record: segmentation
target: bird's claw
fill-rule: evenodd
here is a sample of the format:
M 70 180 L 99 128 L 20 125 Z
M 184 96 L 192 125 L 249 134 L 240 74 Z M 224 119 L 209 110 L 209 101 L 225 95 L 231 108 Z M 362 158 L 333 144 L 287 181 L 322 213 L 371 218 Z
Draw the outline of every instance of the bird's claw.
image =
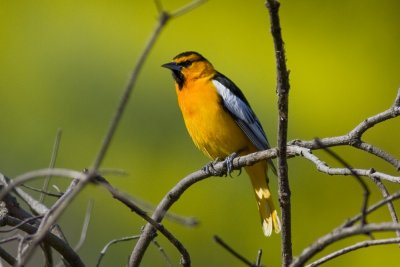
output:
M 216 159 L 206 164 L 202 169 L 203 171 L 209 175 L 216 176 L 222 176 L 221 172 L 216 170 L 214 167 L 214 166 L 218 161 L 219 163 L 219 158 Z
M 210 162 L 202 168 L 203 171 L 209 175 L 216 176 L 225 176 L 230 175 L 228 176 L 232 177 L 231 173 L 232 173 L 234 169 L 233 162 L 234 158 L 236 158 L 238 154 L 238 153 L 235 152 L 225 158 L 222 162 L 226 168 L 226 173 L 224 173 L 215 169 L 213 166 L 221 160 L 218 158 L 213 161 Z M 239 171 L 239 176 L 241 172 L 241 168 Z
M 228 175 L 232 178 L 231 172 L 232 173 L 234 169 L 233 162 L 234 158 L 237 157 L 238 153 L 235 152 L 233 153 L 227 157 L 225 159 L 223 162 L 225 164 L 227 172 L 227 176 Z

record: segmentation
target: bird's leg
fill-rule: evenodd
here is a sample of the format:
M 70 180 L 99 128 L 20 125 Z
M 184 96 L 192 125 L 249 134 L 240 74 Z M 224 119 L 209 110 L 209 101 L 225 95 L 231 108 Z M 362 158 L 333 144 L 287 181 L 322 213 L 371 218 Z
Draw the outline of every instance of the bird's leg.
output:
M 231 173 L 233 172 L 233 163 L 234 157 L 235 159 L 238 155 L 238 153 L 236 152 L 232 153 L 231 155 L 227 156 L 223 162 L 225 164 L 227 171 L 227 176 L 228 174 L 231 178 L 232 177 Z

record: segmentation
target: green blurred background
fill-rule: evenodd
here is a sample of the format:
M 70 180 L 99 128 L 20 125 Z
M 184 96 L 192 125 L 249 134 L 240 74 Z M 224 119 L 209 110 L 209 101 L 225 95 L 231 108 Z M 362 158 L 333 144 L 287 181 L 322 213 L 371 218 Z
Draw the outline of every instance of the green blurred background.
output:
M 0 123 L 1 127 L 0 150 L 0 172 L 12 177 L 30 170 L 47 167 L 57 127 L 63 131 L 57 167 L 81 169 L 92 163 L 129 75 L 150 33 L 156 26 L 157 12 L 153 1 L 0 1 Z M 107 176 L 110 182 L 125 192 L 155 204 L 183 177 L 207 163 L 207 159 L 195 149 L 185 130 L 178 108 L 170 72 L 159 67 L 180 52 L 194 50 L 201 53 L 243 90 L 264 127 L 272 144 L 276 144 L 277 113 L 276 108 L 274 55 L 267 11 L 263 1 L 238 1 L 217 0 L 208 2 L 192 12 L 170 22 L 162 33 L 143 68 L 128 107 L 102 167 L 127 170 L 128 176 Z M 282 2 L 280 14 L 287 54 L 291 86 L 289 139 L 307 139 L 344 134 L 367 117 L 384 110 L 392 104 L 400 83 L 400 2 L 396 0 L 372 1 L 357 0 L 349 1 L 292 0 Z M 175 213 L 198 218 L 201 223 L 199 227 L 189 228 L 166 221 L 166 225 L 186 246 L 192 256 L 193 266 L 243 266 L 211 240 L 217 234 L 248 258 L 255 259 L 258 248 L 263 248 L 263 263 L 269 266 L 280 266 L 280 235 L 266 239 L 262 234 L 255 202 L 246 174 L 232 178 L 212 178 L 192 186 L 172 209 Z M 306 245 L 360 211 L 362 195 L 360 186 L 351 177 L 332 177 L 318 173 L 312 164 L 301 158 L 290 159 L 293 218 L 293 251 L 296 256 Z M 89 186 L 62 217 L 61 224 L 71 242 L 75 243 L 78 239 L 87 201 L 94 198 L 95 204 L 87 240 L 80 253 L 88 266 L 93 266 L 103 246 L 111 239 L 139 233 L 144 221 L 115 201 L 101 188 Z M 392 245 L 361 250 L 330 262 L 327 266 L 388 266 L 399 260 L 399 247 Z M 397 140 L 400 132 L 399 119 L 375 127 L 365 135 L 364 139 L 400 157 L 400 150 Z M 354 149 L 340 148 L 335 150 L 353 165 L 362 168 L 374 168 L 396 174 L 391 166 Z M 101 266 L 124 266 L 134 243 L 124 243 L 111 248 Z M 143 266 L 167 266 L 157 248 L 151 246 L 145 255 Z M 177 267 L 179 258 L 174 248 L 162 236 L 158 240 Z M 166 10 L 174 10 L 188 1 L 164 0 Z M 382 210 L 369 220 L 389 220 L 387 210 Z M 334 246 L 320 255 L 362 239 L 355 238 Z M 271 187 L 277 202 L 277 178 L 271 177 Z M 69 181 L 55 178 L 52 182 L 63 188 Z M 380 196 L 371 183 L 373 201 L 379 200 Z M 316 152 L 326 161 L 337 164 L 322 152 Z M 389 185 L 390 190 L 398 190 L 398 185 Z

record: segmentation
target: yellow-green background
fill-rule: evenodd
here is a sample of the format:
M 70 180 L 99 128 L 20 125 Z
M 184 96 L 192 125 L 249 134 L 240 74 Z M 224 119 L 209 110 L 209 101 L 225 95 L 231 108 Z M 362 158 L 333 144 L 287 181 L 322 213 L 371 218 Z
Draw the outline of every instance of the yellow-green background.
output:
M 0 0 L 0 172 L 12 177 L 33 169 L 42 168 L 48 165 L 56 129 L 61 127 L 63 132 L 57 167 L 80 169 L 91 165 L 130 72 L 156 22 L 157 12 L 153 1 L 10 1 Z M 181 51 L 192 50 L 199 51 L 243 90 L 264 127 L 272 145 L 276 144 L 277 113 L 276 108 L 274 55 L 267 11 L 263 1 L 239 1 L 213 0 L 190 13 L 171 21 L 162 33 L 143 68 L 128 106 L 102 167 L 124 169 L 130 174 L 124 177 L 107 176 L 111 184 L 134 196 L 155 204 L 181 178 L 206 164 L 207 159 L 195 149 L 186 133 L 177 105 L 170 72 L 159 67 Z M 349 1 L 292 0 L 282 1 L 281 20 L 286 47 L 291 82 L 289 139 L 307 139 L 344 134 L 364 119 L 389 107 L 400 84 L 400 2 L 396 0 L 376 1 L 353 0 Z M 257 250 L 263 248 L 263 263 L 269 266 L 280 266 L 280 235 L 267 239 L 262 234 L 253 194 L 246 175 L 232 178 L 212 178 L 195 185 L 172 208 L 173 212 L 198 218 L 202 223 L 196 228 L 188 228 L 169 222 L 164 223 L 186 246 L 192 256 L 193 266 L 243 266 L 239 262 L 212 241 L 212 235 L 217 234 L 248 258 L 255 259 Z M 308 244 L 359 211 L 362 197 L 360 186 L 350 177 L 332 177 L 318 173 L 312 164 L 301 158 L 290 159 L 293 219 L 293 251 L 296 256 Z M 102 189 L 90 186 L 67 211 L 60 221 L 72 244 L 78 239 L 87 200 L 94 199 L 95 204 L 86 242 L 80 253 L 88 266 L 93 266 L 101 249 L 110 239 L 139 233 L 144 221 L 115 201 Z M 332 261 L 325 266 L 390 266 L 399 261 L 399 247 L 393 245 L 365 249 Z M 373 128 L 364 139 L 400 157 L 399 139 L 399 120 L 396 119 Z M 357 167 L 374 168 L 396 174 L 389 165 L 353 149 L 336 149 L 344 158 Z M 123 243 L 111 248 L 102 266 L 124 266 L 134 243 Z M 155 247 L 151 246 L 145 255 L 143 266 L 167 266 Z M 158 241 L 177 266 L 178 256 L 174 248 L 162 237 Z M 164 0 L 166 10 L 173 10 L 188 2 L 182 0 Z M 383 210 L 369 220 L 388 220 L 387 210 Z M 277 201 L 276 179 L 272 176 L 271 187 Z M 68 183 L 65 179 L 53 181 L 62 188 Z M 358 238 L 336 245 L 332 249 L 363 239 Z M 372 200 L 377 200 L 380 194 L 373 188 Z M 316 153 L 331 163 L 336 164 L 323 153 Z M 392 191 L 399 188 L 395 185 L 390 185 Z

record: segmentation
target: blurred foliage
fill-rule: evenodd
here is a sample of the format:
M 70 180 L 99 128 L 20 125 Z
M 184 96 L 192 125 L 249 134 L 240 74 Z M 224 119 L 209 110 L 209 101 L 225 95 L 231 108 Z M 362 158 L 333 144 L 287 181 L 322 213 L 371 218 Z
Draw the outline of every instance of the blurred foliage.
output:
M 90 166 L 99 147 L 126 81 L 145 42 L 156 23 L 157 12 L 153 1 L 12 1 L 0 0 L 0 126 L 0 172 L 12 176 L 48 165 L 56 129 L 61 127 L 63 134 L 57 166 L 78 169 Z M 181 51 L 193 50 L 201 53 L 242 88 L 264 126 L 272 145 L 276 139 L 276 109 L 274 53 L 269 28 L 268 14 L 263 1 L 235 1 L 220 0 L 208 2 L 191 13 L 171 21 L 164 30 L 142 71 L 126 112 L 102 167 L 124 169 L 130 174 L 125 177 L 109 176 L 109 181 L 131 195 L 156 203 L 182 177 L 206 164 L 207 159 L 194 148 L 186 132 L 177 106 L 171 73 L 159 67 Z M 289 138 L 306 139 L 344 134 L 367 117 L 388 108 L 392 103 L 400 82 L 399 70 L 400 54 L 400 2 L 396 0 L 373 1 L 355 0 L 344 1 L 292 0 L 282 2 L 281 17 L 289 67 L 291 71 L 290 124 Z M 212 241 L 212 235 L 217 234 L 248 258 L 255 259 L 257 250 L 263 248 L 263 262 L 269 266 L 278 266 L 280 262 L 280 241 L 277 235 L 267 240 L 262 234 L 254 198 L 245 174 L 232 178 L 211 178 L 192 187 L 172 209 L 177 213 L 196 217 L 202 222 L 199 227 L 190 229 L 170 222 L 165 223 L 187 247 L 193 258 L 193 266 L 243 266 Z M 308 244 L 359 211 L 362 197 L 359 185 L 351 177 L 331 177 L 318 173 L 310 163 L 300 158 L 290 159 L 290 175 L 293 199 L 293 250 L 296 255 Z M 62 218 L 63 227 L 71 242 L 77 241 L 87 199 L 92 198 L 96 201 L 86 244 L 81 253 L 88 266 L 93 266 L 101 248 L 111 239 L 139 233 L 143 221 L 113 199 L 103 190 L 90 185 Z M 330 262 L 327 266 L 366 266 L 389 265 L 399 259 L 396 245 L 361 250 Z M 400 132 L 399 119 L 375 127 L 366 136 L 366 140 L 400 157 L 398 138 Z M 335 150 L 354 166 L 394 172 L 387 164 L 353 149 L 341 148 Z M 133 245 L 126 243 L 110 248 L 103 266 L 123 266 Z M 142 266 L 165 266 L 165 262 L 155 247 L 149 247 Z M 182 0 L 164 0 L 163 4 L 167 10 L 173 10 L 188 2 Z M 175 263 L 178 253 L 161 237 L 160 242 Z M 388 219 L 387 211 L 382 211 L 373 217 L 378 220 Z M 377 200 L 381 195 L 373 188 L 372 200 Z M 271 186 L 276 193 L 276 179 L 272 176 Z M 53 182 L 65 185 L 68 181 L 58 179 Z M 334 164 L 324 153 L 320 152 L 322 158 Z M 337 249 L 336 245 L 323 253 Z

